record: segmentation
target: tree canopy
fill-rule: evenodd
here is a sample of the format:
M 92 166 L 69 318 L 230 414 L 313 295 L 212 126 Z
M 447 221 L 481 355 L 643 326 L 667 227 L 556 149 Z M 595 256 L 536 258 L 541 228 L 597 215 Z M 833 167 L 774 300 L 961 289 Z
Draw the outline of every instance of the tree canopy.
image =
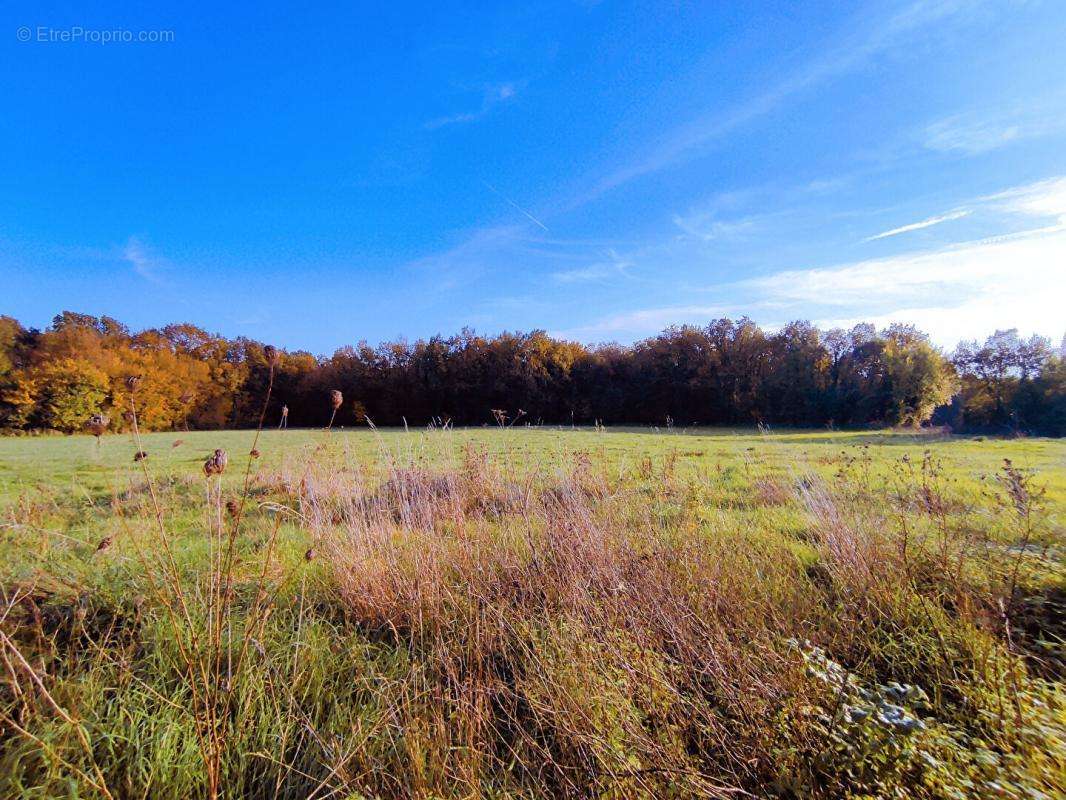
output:
M 982 345 L 965 342 L 949 359 L 915 328 L 896 325 L 880 331 L 869 325 L 824 331 L 806 322 L 793 322 L 776 331 L 766 331 L 748 318 L 715 320 L 704 326 L 675 326 L 628 347 L 612 343 L 590 346 L 555 338 L 540 330 L 484 336 L 468 328 L 448 337 L 344 346 L 327 358 L 304 352 L 279 351 L 268 418 L 276 420 L 286 404 L 292 426 L 321 426 L 330 419 L 329 390 L 339 389 L 345 398 L 335 424 L 495 424 L 494 409 L 529 424 L 776 424 L 806 426 L 920 425 L 934 419 L 962 428 L 1063 434 L 1065 367 L 1046 339 L 1020 339 L 1015 331 L 997 332 Z M 255 426 L 271 371 L 265 344 L 242 337 L 231 340 L 187 323 L 134 332 L 115 319 L 63 311 L 46 331 L 28 330 L 11 317 L 0 317 L 0 427 L 81 431 L 95 412 L 109 415 L 114 431 L 126 427 L 131 394 L 126 378 L 137 375 L 137 420 L 145 430 Z

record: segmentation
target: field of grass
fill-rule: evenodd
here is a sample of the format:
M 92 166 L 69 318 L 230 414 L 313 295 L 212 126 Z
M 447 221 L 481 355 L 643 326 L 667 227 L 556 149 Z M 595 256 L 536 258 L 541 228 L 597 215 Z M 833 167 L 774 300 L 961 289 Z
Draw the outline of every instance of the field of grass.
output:
M 462 430 L 246 431 L 153 434 L 0 439 L 0 798 L 293 798 L 804 797 L 1055 798 L 1066 794 L 1066 515 L 1066 440 L 945 437 L 936 433 L 724 430 L 515 428 Z M 204 477 L 203 463 L 219 447 L 230 456 L 223 476 Z

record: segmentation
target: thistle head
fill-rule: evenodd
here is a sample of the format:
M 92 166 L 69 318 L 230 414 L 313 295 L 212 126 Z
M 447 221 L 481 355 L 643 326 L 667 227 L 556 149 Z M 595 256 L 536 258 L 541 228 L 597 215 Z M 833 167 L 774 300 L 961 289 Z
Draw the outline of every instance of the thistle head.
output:
M 100 413 L 95 413 L 89 419 L 87 425 L 88 430 L 95 436 L 98 437 L 105 433 L 110 423 L 110 419 L 106 414 Z
M 332 409 L 335 411 L 339 409 L 343 403 L 343 394 L 337 389 L 330 390 L 330 400 Z
M 222 475 L 228 463 L 228 456 L 225 450 L 220 449 L 216 449 L 213 454 L 206 459 L 203 466 L 205 476 Z

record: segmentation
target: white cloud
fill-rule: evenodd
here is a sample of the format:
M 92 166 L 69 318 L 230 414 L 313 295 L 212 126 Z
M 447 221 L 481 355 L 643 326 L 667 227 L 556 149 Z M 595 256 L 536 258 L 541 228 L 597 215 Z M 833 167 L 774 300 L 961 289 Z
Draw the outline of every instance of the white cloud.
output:
M 122 258 L 132 265 L 135 272 L 143 278 L 154 283 L 160 283 L 161 279 L 157 271 L 164 266 L 163 260 L 152 254 L 147 246 L 136 236 L 131 236 L 122 250 Z
M 705 322 L 719 316 L 755 315 L 758 322 L 771 329 L 793 319 L 815 319 L 822 327 L 848 327 L 861 321 L 884 325 L 894 322 L 914 323 L 941 345 L 951 347 L 962 339 L 982 338 L 996 329 L 1014 327 L 1028 333 L 1040 333 L 1058 341 L 1066 325 L 1062 309 L 1066 291 L 1066 226 L 1056 226 L 936 250 L 821 269 L 793 270 L 721 287 L 722 293 L 734 299 L 726 305 L 667 305 L 621 313 L 563 333 L 567 336 L 588 341 L 607 337 L 630 339 L 652 334 L 672 324 Z
M 891 229 L 867 238 L 863 241 L 869 242 L 898 235 L 909 232 L 934 226 L 941 223 L 958 219 L 971 215 L 972 211 L 963 209 L 951 212 L 906 225 Z
M 626 270 L 634 266 L 634 262 L 622 259 L 613 251 L 609 251 L 610 260 L 598 262 L 582 267 L 552 273 L 552 278 L 559 283 L 573 283 L 592 282 L 619 278 L 626 275 Z
M 755 228 L 757 221 L 755 217 L 749 217 L 733 220 L 714 219 L 713 215 L 701 214 L 690 214 L 685 216 L 678 215 L 673 218 L 673 223 L 687 235 L 706 241 L 732 238 L 749 233 Z
M 1063 120 L 1063 96 L 1044 98 L 1006 110 L 975 111 L 950 116 L 927 125 L 918 135 L 926 149 L 944 153 L 958 153 L 968 156 L 980 155 L 1020 141 L 1060 133 L 1066 126 Z
M 472 122 L 481 119 L 489 114 L 495 106 L 508 101 L 515 97 L 517 89 L 514 83 L 506 83 L 487 88 L 484 92 L 481 105 L 478 109 L 468 112 L 459 113 L 440 117 L 427 121 L 424 126 L 428 129 L 435 129 L 451 125 Z
M 910 321 L 929 333 L 938 342 L 950 346 L 961 339 L 985 336 L 993 329 L 1013 327 L 1054 337 L 1060 336 L 1066 319 L 1061 309 L 1066 293 L 1066 177 L 1057 177 L 981 198 L 974 203 L 999 211 L 1049 221 L 1049 225 L 937 249 L 827 268 L 787 271 L 746 283 L 764 298 L 794 308 L 839 309 L 837 315 L 820 320 L 823 325 L 842 325 L 864 320 L 882 324 Z
M 818 319 L 817 324 L 825 328 L 838 327 L 848 328 L 859 322 L 869 322 L 881 327 L 894 323 L 912 324 L 929 335 L 934 342 L 950 350 L 959 342 L 965 340 L 982 340 L 998 329 L 1017 328 L 1023 335 L 1040 334 L 1048 337 L 1054 342 L 1058 342 L 1066 327 L 1062 320 L 1061 303 L 1047 294 L 1029 291 L 1013 291 L 1008 287 L 996 287 L 995 291 L 985 291 L 980 295 L 954 306 L 934 306 L 902 309 L 883 314 L 843 318 Z M 1066 287 L 1059 285 L 1060 294 Z
M 870 242 L 917 230 L 928 228 L 942 223 L 970 216 L 976 211 L 996 215 L 1000 221 L 1004 214 L 1046 218 L 1066 225 L 1066 177 L 1057 177 L 1009 189 L 1002 192 L 973 199 L 966 204 L 970 207 L 958 209 L 917 222 L 894 228 L 866 238 L 863 242 Z
M 1022 129 L 1017 125 L 1008 125 L 995 121 L 965 121 L 958 118 L 949 118 L 932 124 L 925 129 L 924 144 L 926 148 L 942 152 L 960 152 L 966 155 L 978 155 L 999 148 L 1022 137 Z
M 910 254 L 830 268 L 782 272 L 747 284 L 765 299 L 783 303 L 785 307 L 799 311 L 814 309 L 823 314 L 829 309 L 837 308 L 837 314 L 822 320 L 823 324 L 839 325 L 863 320 L 881 323 L 900 321 L 913 322 L 944 345 L 987 334 L 995 328 L 1016 327 L 1057 336 L 1063 327 L 1062 300 L 1066 295 L 1066 226 L 1056 226 L 949 247 L 935 251 Z
M 1055 218 L 1066 225 L 1066 176 L 1050 179 L 1011 189 L 981 199 L 998 210 L 1017 214 Z
M 996 329 L 1015 327 L 1027 333 L 1041 333 L 1058 342 L 1066 322 L 1062 309 L 1066 291 L 1066 178 L 1054 178 L 975 200 L 971 206 L 998 213 L 1002 222 L 1003 212 L 1051 224 L 943 247 L 820 268 L 796 269 L 714 287 L 715 295 L 729 299 L 715 305 L 663 305 L 615 315 L 568 333 L 587 340 L 608 334 L 624 338 L 642 337 L 674 323 L 703 322 L 716 316 L 756 315 L 759 322 L 771 328 L 793 319 L 813 319 L 824 327 L 849 326 L 862 320 L 884 325 L 893 322 L 910 322 L 929 333 L 936 342 L 949 348 L 962 339 L 982 338 Z

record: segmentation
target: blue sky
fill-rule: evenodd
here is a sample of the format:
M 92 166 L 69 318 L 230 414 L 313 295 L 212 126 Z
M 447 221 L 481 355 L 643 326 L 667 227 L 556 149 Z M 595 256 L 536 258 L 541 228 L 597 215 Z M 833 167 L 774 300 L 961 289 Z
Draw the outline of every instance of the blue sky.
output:
M 42 328 L 61 309 L 113 315 L 138 328 L 177 320 L 323 354 L 354 341 L 453 333 L 466 324 L 486 332 L 540 328 L 583 341 L 634 341 L 673 324 L 747 315 L 770 328 L 796 318 L 840 326 L 860 320 L 915 322 L 944 346 L 1010 326 L 1060 339 L 1066 327 L 1066 18 L 1061 0 L 904 0 L 875 2 L 628 3 L 605 1 L 528 4 L 433 3 L 415 4 L 181 4 L 165 10 L 124 2 L 89 11 L 74 3 L 10 2 L 3 8 L 0 143 L 0 311 Z M 142 35 L 171 41 L 98 41 Z

